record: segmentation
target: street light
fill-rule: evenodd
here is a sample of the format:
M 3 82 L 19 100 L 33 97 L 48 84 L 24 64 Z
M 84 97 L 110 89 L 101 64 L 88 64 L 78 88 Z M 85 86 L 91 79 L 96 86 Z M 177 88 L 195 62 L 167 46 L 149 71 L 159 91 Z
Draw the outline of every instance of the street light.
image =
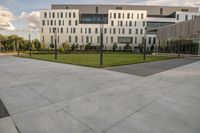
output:
M 145 28 L 145 32 L 144 43 L 143 55 L 143 59 L 145 62 L 146 58 L 146 48 L 147 38 L 146 40 L 147 34 L 147 28 Z
M 100 66 L 104 65 L 103 64 L 103 16 L 101 16 L 100 19 Z
M 29 36 L 29 57 L 31 57 L 31 46 L 32 48 L 31 43 L 31 34 L 27 35 Z
M 57 60 L 57 30 L 58 29 L 54 28 L 54 32 L 55 44 L 55 60 Z

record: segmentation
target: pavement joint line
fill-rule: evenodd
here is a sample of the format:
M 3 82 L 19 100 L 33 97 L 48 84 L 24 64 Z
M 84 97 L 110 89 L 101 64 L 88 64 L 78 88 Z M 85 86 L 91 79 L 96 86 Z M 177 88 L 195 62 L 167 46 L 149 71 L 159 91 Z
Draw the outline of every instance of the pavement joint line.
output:
M 87 127 L 92 131 L 95 133 L 97 133 L 95 130 L 82 121 L 74 116 L 70 113 L 66 111 L 62 108 L 55 104 L 54 105 L 67 114 L 74 119 L 78 121 L 82 124 Z
M 12 116 L 13 115 L 10 116 L 16 129 L 18 133 L 21 133 L 14 120 Z
M 117 125 L 123 122 L 130 117 L 141 111 L 154 103 L 159 100 L 164 96 L 171 92 L 171 91 L 175 89 L 170 89 L 170 90 L 166 92 L 160 96 L 156 98 L 142 107 L 134 112 L 128 115 L 119 121 L 114 124 L 110 127 L 106 129 L 103 131 L 101 132 L 104 133 L 105 133 L 112 128 Z

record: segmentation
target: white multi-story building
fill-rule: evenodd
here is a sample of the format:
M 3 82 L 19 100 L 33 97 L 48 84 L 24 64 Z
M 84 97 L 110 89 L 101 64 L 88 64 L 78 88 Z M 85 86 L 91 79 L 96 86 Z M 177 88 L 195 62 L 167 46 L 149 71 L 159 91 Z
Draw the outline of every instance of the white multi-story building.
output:
M 41 25 L 41 31 L 40 33 L 41 41 L 45 43 L 48 48 L 54 41 L 54 29 L 57 28 L 57 38 L 58 46 L 62 46 L 65 41 L 71 45 L 74 44 L 78 44 L 79 47 L 81 47 L 89 43 L 90 43 L 94 46 L 99 46 L 100 42 L 100 18 L 103 17 L 103 38 L 104 49 L 109 50 L 113 48 L 113 44 L 116 43 L 119 49 L 124 50 L 125 45 L 129 44 L 133 50 L 137 50 L 139 44 L 142 44 L 143 39 L 146 38 L 147 40 L 147 44 L 148 50 L 152 45 L 156 44 L 156 35 L 147 31 L 152 29 L 187 20 L 192 19 L 199 15 L 198 8 L 192 7 L 172 7 L 150 6 L 123 5 L 60 5 L 52 5 L 52 9 L 45 9 L 40 11 Z

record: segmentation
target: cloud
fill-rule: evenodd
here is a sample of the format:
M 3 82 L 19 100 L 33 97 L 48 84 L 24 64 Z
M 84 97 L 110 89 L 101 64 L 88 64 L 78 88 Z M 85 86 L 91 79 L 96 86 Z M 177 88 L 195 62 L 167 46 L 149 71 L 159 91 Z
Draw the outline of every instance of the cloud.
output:
M 40 15 L 39 11 L 33 11 L 30 13 L 22 12 L 20 17 L 18 18 L 24 20 L 27 22 L 27 29 L 30 30 L 38 30 L 40 26 Z
M 14 31 L 17 29 L 12 25 L 11 21 L 15 20 L 15 17 L 12 12 L 7 9 L 7 8 L 0 6 L 0 30 L 10 31 Z

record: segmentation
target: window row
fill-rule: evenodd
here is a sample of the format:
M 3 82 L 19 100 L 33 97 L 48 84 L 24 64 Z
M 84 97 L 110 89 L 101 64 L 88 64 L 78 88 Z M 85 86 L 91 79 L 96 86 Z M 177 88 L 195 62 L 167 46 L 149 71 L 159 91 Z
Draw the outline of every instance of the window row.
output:
M 47 21 L 43 20 L 42 21 L 42 25 L 45 26 L 45 25 L 50 26 L 54 26 L 52 25 L 56 26 L 56 25 L 60 26 L 64 26 L 65 25 L 65 21 L 63 20 L 57 20 L 59 21 L 55 20 L 45 20 Z M 68 24 L 69 26 L 73 25 L 72 23 L 73 21 L 72 20 L 68 20 Z M 76 19 L 74 22 L 74 26 L 75 24 L 77 26 L 78 25 L 78 21 Z
M 132 27 L 134 24 L 135 28 L 137 25 L 137 21 L 118 21 L 117 24 L 118 25 L 116 25 L 115 21 L 111 20 L 111 26 L 126 26 L 127 27 L 128 26 Z M 142 23 L 143 28 L 144 27 L 146 26 L 146 22 L 144 20 Z
M 104 28 L 104 34 L 127 34 L 125 33 L 130 34 L 144 34 L 144 29 L 140 29 L 136 28 L 135 31 L 132 29 L 131 28 L 127 30 L 124 28 L 114 29 L 116 28 Z M 81 28 L 80 31 L 81 34 L 99 34 L 100 32 L 98 28 L 95 28 L 94 33 L 92 33 L 92 29 L 90 28 Z M 66 33 L 75 33 L 73 34 L 77 33 L 76 28 L 66 28 Z M 57 33 L 64 33 L 64 29 L 61 27 L 62 28 L 57 28 Z M 55 28 L 49 28 L 49 33 L 55 33 L 55 29 L 54 31 Z M 43 33 L 43 28 L 41 28 L 41 33 Z
M 44 13 L 44 18 L 76 18 L 76 13 L 74 12 L 64 12 L 66 13 L 60 12 L 47 12 L 49 13 L 45 12 Z
M 136 17 L 135 15 L 134 17 L 134 13 L 110 13 L 110 18 L 112 19 L 136 19 L 134 18 L 140 19 L 144 19 L 144 14 L 142 13 L 137 13 Z M 126 14 L 126 18 L 125 17 Z

